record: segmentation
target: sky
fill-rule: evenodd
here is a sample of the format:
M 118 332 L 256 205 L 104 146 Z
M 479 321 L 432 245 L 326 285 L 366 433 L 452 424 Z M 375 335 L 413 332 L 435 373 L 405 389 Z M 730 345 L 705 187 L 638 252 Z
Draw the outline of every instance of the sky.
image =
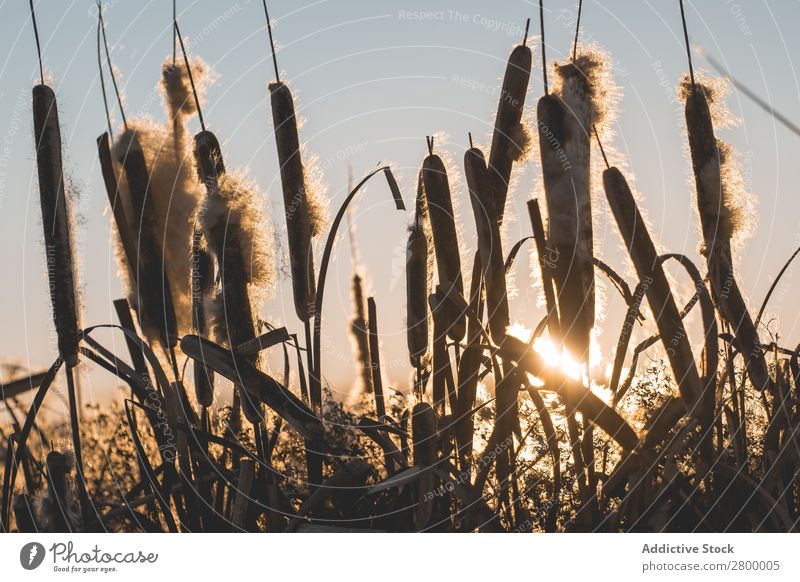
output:
M 427 135 L 436 134 L 435 150 L 450 161 L 450 178 L 462 226 L 463 264 L 469 265 L 474 247 L 474 226 L 461 165 L 469 131 L 487 154 L 502 78 L 511 49 L 521 41 L 527 17 L 533 19 L 529 41 L 534 50 L 534 65 L 526 102 L 526 118 L 532 122 L 542 87 L 538 2 L 421 1 L 273 0 L 270 6 L 281 76 L 292 88 L 306 151 L 315 156 L 334 212 L 346 196 L 348 165 L 357 179 L 381 163 L 392 163 L 410 210 Z M 607 146 L 611 163 L 625 168 L 651 226 L 651 234 L 662 249 L 687 254 L 700 265 L 698 228 L 682 112 L 674 91 L 687 67 L 678 0 L 585 0 L 581 23 L 580 42 L 595 42 L 609 52 L 621 96 L 614 128 L 616 136 Z M 27 0 L 0 0 L 0 255 L 6 280 L 0 287 L 0 361 L 37 370 L 49 365 L 56 355 L 47 290 L 33 146 L 30 89 L 38 80 L 38 66 Z M 39 0 L 36 4 L 45 67 L 58 96 L 66 170 L 78 196 L 76 233 L 84 326 L 116 322 L 112 301 L 124 295 L 112 252 L 109 211 L 96 154 L 95 139 L 106 129 L 95 52 L 97 8 L 92 0 Z M 211 64 L 217 78 L 201 102 L 207 126 L 220 138 L 228 167 L 246 170 L 259 186 L 278 237 L 278 260 L 286 263 L 282 198 L 267 86 L 274 76 L 261 1 L 178 0 L 178 20 L 189 52 Z M 733 90 L 727 103 L 741 124 L 718 133 L 739 151 L 746 185 L 755 197 L 753 234 L 741 248 L 738 276 L 752 309 L 757 309 L 783 263 L 800 243 L 799 139 L 743 95 Z M 689 34 L 743 83 L 797 123 L 800 91 L 793 55 L 799 55 L 800 1 L 686 0 Z M 360 196 L 353 216 L 359 253 L 377 310 L 386 385 L 405 387 L 410 371 L 405 338 L 405 243 L 410 214 L 396 211 L 384 182 L 376 179 Z M 171 2 L 110 0 L 104 2 L 105 22 L 128 118 L 147 116 L 164 121 L 163 107 L 155 92 L 162 62 L 172 51 Z M 324 374 L 339 393 L 347 393 L 355 377 L 347 326 L 352 313 L 349 291 L 351 268 L 347 237 L 340 235 L 329 274 L 323 313 Z M 541 191 L 539 165 L 533 156 L 515 167 L 505 235 L 508 246 L 531 232 L 524 203 Z M 575 31 L 576 1 L 545 1 L 546 51 L 549 65 L 568 56 Z M 767 318 L 786 346 L 800 341 L 795 295 L 800 283 L 791 269 L 773 294 Z M 595 253 L 633 281 L 632 270 L 602 194 L 595 197 Z M 520 260 L 514 272 L 512 319 L 533 328 L 544 314 L 528 260 Z M 294 313 L 289 282 L 283 275 L 261 317 L 303 335 Z M 623 318 L 622 303 L 606 285 L 599 341 L 605 360 L 610 357 Z M 114 382 L 84 365 L 83 390 L 98 398 L 111 392 Z M 120 355 L 127 353 L 121 336 L 100 335 L 107 346 Z M 675 271 L 675 288 L 687 297 L 688 283 Z M 695 68 L 710 69 L 702 57 L 695 54 Z

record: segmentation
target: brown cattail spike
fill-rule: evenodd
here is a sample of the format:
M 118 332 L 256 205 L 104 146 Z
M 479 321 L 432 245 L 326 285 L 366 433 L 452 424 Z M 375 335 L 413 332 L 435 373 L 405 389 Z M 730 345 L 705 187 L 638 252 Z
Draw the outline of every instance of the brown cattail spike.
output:
M 269 85 L 275 137 L 279 160 L 288 242 L 294 301 L 296 314 L 301 321 L 307 322 L 314 312 L 315 294 L 314 258 L 312 245 L 313 229 L 308 187 L 302 159 L 293 99 L 289 87 L 279 81 Z
M 653 243 L 625 178 L 617 168 L 612 167 L 603 173 L 603 182 L 607 198 L 630 256 L 640 280 L 645 286 L 645 292 L 667 353 L 668 358 L 685 404 L 691 410 L 700 397 L 703 390 L 687 335 L 663 269 L 659 260 Z
M 417 369 L 421 368 L 428 351 L 428 304 L 427 299 L 431 289 L 430 276 L 429 227 L 422 172 L 420 172 L 418 178 L 416 208 L 414 220 L 409 228 L 409 234 L 406 255 L 406 268 L 407 316 L 406 321 L 408 346 L 411 365 Z
M 458 296 L 463 296 L 463 282 L 458 238 L 449 182 L 446 167 L 439 155 L 431 154 L 424 159 L 422 170 L 423 180 L 433 238 L 439 283 L 443 287 L 446 294 L 454 293 Z M 462 339 L 466 331 L 465 315 L 450 308 L 448 301 L 446 330 L 451 339 L 458 341 Z
M 532 53 L 530 48 L 523 44 L 514 47 L 508 60 L 498 104 L 488 162 L 489 174 L 488 180 L 492 191 L 486 194 L 493 196 L 499 223 L 503 221 L 505 206 L 514 162 L 522 161 L 529 150 L 530 136 L 522 118 L 530 76 L 532 61 Z
M 75 366 L 78 361 L 79 328 L 75 287 L 75 281 L 69 211 L 64 181 L 62 161 L 62 146 L 56 98 L 52 89 L 45 85 L 36 85 L 33 89 L 34 132 L 45 248 L 51 300 L 60 356 L 69 367 Z

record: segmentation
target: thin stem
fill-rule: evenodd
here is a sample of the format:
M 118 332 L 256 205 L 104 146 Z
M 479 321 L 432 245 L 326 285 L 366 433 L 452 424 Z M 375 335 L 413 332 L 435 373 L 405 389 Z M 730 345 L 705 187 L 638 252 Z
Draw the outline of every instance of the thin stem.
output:
M 695 82 L 692 59 L 689 40 L 683 0 L 679 0 L 683 30 L 684 34 L 686 50 L 688 59 L 689 70 L 691 83 L 694 89 Z
M 599 147 L 607 169 L 611 167 L 610 166 L 603 147 L 599 137 L 599 135 L 597 131 L 596 125 L 593 124 L 593 129 Z
M 35 13 L 33 0 L 30 0 L 30 10 L 33 24 L 36 46 L 39 65 L 40 73 L 41 84 L 44 85 L 45 83 L 43 72 L 43 67 L 40 44 L 38 29 Z
M 544 19 L 543 0 L 540 0 L 539 4 L 540 20 L 541 41 L 542 53 L 543 78 L 544 92 L 545 96 L 549 94 L 548 81 L 547 76 L 546 53 Z
M 321 341 L 322 309 L 327 273 L 338 229 L 350 203 L 366 182 L 377 173 L 390 171 L 390 166 L 383 166 L 375 169 L 365 176 L 351 191 L 340 208 L 330 228 L 320 265 L 317 284 L 314 314 L 315 319 L 313 333 L 314 370 L 310 374 L 310 394 L 321 394 Z M 395 199 L 396 208 L 403 210 L 402 200 Z
M 97 30 L 97 58 L 101 89 L 105 112 L 110 140 L 113 144 L 114 137 L 106 92 L 102 63 L 101 36 L 101 19 L 98 17 Z M 99 12 L 100 5 L 98 1 L 98 14 Z
M 307 366 L 309 373 L 313 372 L 315 370 L 314 365 L 314 353 L 312 347 L 312 342 L 313 336 L 311 332 L 310 322 L 310 318 L 307 318 L 304 322 L 306 357 Z M 298 372 L 302 375 L 302 369 Z
M 98 1 L 98 11 L 106 56 L 107 61 L 115 93 L 123 123 L 127 131 L 128 127 L 127 122 L 123 106 L 114 71 L 110 57 L 110 53 L 107 40 L 104 21 L 102 14 L 101 6 L 99 0 Z
M 173 27 L 172 42 L 172 62 L 173 68 L 176 64 L 177 48 L 177 36 L 176 32 L 175 27 Z M 176 0 L 173 0 L 172 5 L 172 18 L 173 24 L 177 19 L 176 4 Z
M 474 146 L 473 145 L 473 141 L 471 132 L 468 132 L 468 135 L 470 147 L 471 150 Z
M 196 88 L 191 70 L 191 68 L 179 28 L 177 21 L 175 19 L 174 24 L 175 33 L 179 41 L 184 60 L 193 94 L 194 99 L 202 131 L 206 131 L 205 125 Z
M 772 105 L 764 100 L 735 78 L 710 55 L 705 52 L 700 53 L 718 73 L 728 78 L 737 90 L 739 90 L 788 129 L 800 137 L 800 127 L 793 122 L 787 117 L 773 108 Z
M 583 0 L 579 0 L 576 28 L 574 39 L 572 57 L 572 61 L 576 61 L 577 47 L 579 35 L 582 8 Z
M 266 18 L 272 58 L 276 77 L 276 82 L 280 83 L 279 71 L 277 63 L 274 41 L 272 33 L 271 24 L 269 16 L 267 7 L 266 0 L 262 0 Z
M 522 44 L 522 46 L 526 46 L 528 35 L 529 33 L 530 19 L 529 17 L 526 21 L 526 25 L 523 39 Z
M 434 137 L 432 136 L 426 136 L 426 141 L 429 153 L 429 155 L 433 155 Z

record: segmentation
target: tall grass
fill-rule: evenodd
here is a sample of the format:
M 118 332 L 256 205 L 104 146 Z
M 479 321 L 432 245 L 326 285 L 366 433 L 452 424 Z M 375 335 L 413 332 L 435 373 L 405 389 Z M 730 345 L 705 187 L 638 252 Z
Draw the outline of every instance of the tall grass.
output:
M 324 293 L 341 223 L 369 179 L 382 172 L 397 210 L 406 210 L 391 166 L 378 165 L 349 191 L 326 231 L 303 159 L 293 96 L 280 78 L 273 46 L 275 81 L 269 85 L 286 229 L 278 236 L 289 248 L 294 315 L 285 322 L 267 322 L 260 311 L 277 276 L 272 232 L 261 211 L 265 194 L 242 172 L 226 166 L 218 138 L 205 125 L 197 86 L 205 66 L 188 58 L 175 22 L 184 62 L 166 60 L 161 72 L 168 122 L 162 126 L 127 117 L 116 135 L 105 100 L 107 130 L 96 143 L 130 300 L 115 301 L 120 324 L 80 328 L 70 220 L 55 95 L 43 82 L 34 88 L 34 130 L 49 283 L 60 290 L 51 294 L 59 356 L 47 372 L 3 378 L 1 395 L 13 422 L 0 427 L 3 463 L 0 523 L 4 531 L 552 531 L 795 531 L 800 510 L 797 442 L 799 350 L 786 347 L 781 339 L 762 346 L 733 271 L 744 200 L 734 178 L 731 149 L 715 137 L 715 90 L 692 70 L 682 86 L 706 273 L 683 254 L 659 254 L 625 175 L 607 162 L 603 175 L 593 169 L 591 135 L 611 139 L 602 126 L 614 104 L 607 57 L 574 43 L 571 61 L 557 64 L 552 92 L 547 79 L 536 112 L 546 216 L 535 199 L 527 203 L 532 233 L 504 252 L 501 234 L 507 203 L 525 144 L 525 107 L 532 55 L 526 38 L 509 57 L 488 158 L 471 141 L 462 162 L 477 240 L 465 295 L 460 245 L 472 229 L 454 213 L 456 167 L 448 167 L 430 140 L 419 174 L 406 248 L 406 337 L 412 387 L 404 393 L 381 372 L 380 294 L 364 298 L 368 270 L 353 253 L 353 319 L 349 323 L 356 345 L 353 373 L 366 388 L 345 404 L 329 396 L 322 339 Z M 608 275 L 627 305 L 623 322 L 605 321 L 605 332 L 618 339 L 610 375 L 588 356 L 595 324 L 594 268 Z M 79 422 L 73 370 L 80 358 L 128 387 L 130 396 Z M 636 275 L 632 282 L 616 273 L 595 248 L 592 219 L 605 202 L 590 196 L 601 185 Z M 545 308 L 514 309 L 508 294 L 516 257 L 532 238 L 534 270 L 540 272 Z M 62 427 L 38 414 L 61 367 L 66 368 L 71 421 Z M 694 294 L 680 307 L 664 269 L 667 262 L 689 277 Z M 130 358 L 120 358 L 95 337 L 97 327 L 123 334 Z M 686 317 L 698 307 L 703 338 L 695 343 Z M 233 404 L 221 402 L 220 379 L 234 383 Z M 190 147 L 186 122 L 196 114 L 201 127 Z M 314 236 L 325 239 L 315 270 Z M 105 31 L 98 22 L 98 59 Z M 194 374 L 183 374 L 182 362 L 192 363 Z M 33 396 L 26 411 L 17 398 Z M 654 334 L 639 339 L 637 326 Z M 278 361 L 278 376 L 265 363 Z

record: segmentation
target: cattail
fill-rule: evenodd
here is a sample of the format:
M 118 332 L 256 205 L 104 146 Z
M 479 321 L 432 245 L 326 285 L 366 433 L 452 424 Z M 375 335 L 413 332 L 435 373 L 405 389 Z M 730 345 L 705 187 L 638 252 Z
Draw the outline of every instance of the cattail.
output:
M 500 214 L 495 204 L 497 200 L 492 198 L 488 178 L 489 174 L 483 154 L 479 148 L 472 147 L 466 151 L 464 158 L 465 171 L 476 227 L 483 274 L 490 334 L 493 340 L 500 344 L 510 323 L 504 264 L 499 222 Z
M 352 279 L 352 299 L 354 311 L 354 316 L 350 323 L 350 330 L 356 352 L 356 356 L 360 370 L 360 374 L 362 386 L 362 391 L 369 393 L 373 393 L 373 385 L 372 374 L 370 370 L 370 351 L 366 317 L 362 278 L 356 272 Z
M 406 322 L 408 347 L 411 365 L 418 370 L 423 367 L 428 351 L 428 307 L 427 298 L 431 291 L 429 242 L 429 227 L 422 172 L 418 176 L 416 207 L 414 220 L 410 227 L 406 251 L 406 288 L 407 298 L 406 305 L 407 315 Z
M 515 47 L 509 57 L 502 86 L 496 117 L 489 160 L 489 175 L 488 179 L 498 216 L 498 221 L 502 223 L 513 163 L 522 159 L 530 148 L 530 136 L 522 120 L 523 111 L 531 70 L 532 56 L 530 48 L 526 44 L 529 21 L 528 19 L 524 40 L 522 44 Z
M 98 156 L 105 187 L 112 213 L 115 235 L 115 253 L 119 267 L 119 274 L 125 281 L 128 290 L 136 289 L 134 269 L 137 263 L 138 249 L 131 225 L 126 213 L 126 204 L 121 201 L 117 171 L 114 165 L 111 150 L 111 146 L 108 132 L 104 132 L 97 140 Z M 127 206 L 130 211 L 130 205 L 128 201 Z
M 617 168 L 613 167 L 606 170 L 603 175 L 604 186 L 607 198 L 630 256 L 646 294 L 671 366 L 683 400 L 689 406 L 693 405 L 702 394 L 702 387 L 687 334 L 653 243 L 625 178 Z
M 432 153 L 432 142 L 429 148 L 430 152 L 423 162 L 422 173 L 436 259 L 439 283 L 446 293 L 455 293 L 463 297 L 463 281 L 461 271 L 460 251 L 448 177 L 445 165 L 440 157 Z M 448 308 L 446 327 L 447 334 L 455 341 L 461 341 L 466 331 L 466 320 L 464 314 Z
M 279 161 L 288 239 L 295 308 L 298 318 L 305 322 L 312 316 L 315 299 L 315 287 L 313 249 L 311 243 L 317 219 L 312 213 L 304 168 L 302 162 L 293 98 L 289 89 L 284 83 L 277 81 L 269 84 L 274 129 Z
M 552 271 L 558 298 L 560 322 L 564 342 L 575 357 L 584 360 L 588 358 L 591 332 L 594 325 L 595 311 L 591 194 L 590 139 L 592 126 L 603 121 L 606 111 L 603 103 L 605 96 L 603 81 L 605 62 L 599 53 L 587 52 L 577 56 L 573 61 L 556 66 L 557 82 L 555 93 L 541 98 L 538 107 L 538 128 L 548 215 L 549 240 L 557 257 Z
M 131 269 L 135 286 L 131 291 L 131 302 L 135 308 L 145 335 L 151 340 L 160 342 L 164 348 L 174 347 L 177 337 L 177 327 L 172 299 L 170 280 L 165 267 L 151 188 L 151 182 L 144 151 L 136 130 L 133 125 L 120 136 L 111 153 L 121 165 L 126 179 L 120 185 L 121 200 L 129 202 L 126 212 L 137 250 L 136 265 Z
M 64 182 L 62 160 L 62 145 L 55 92 L 48 86 L 40 83 L 32 88 L 33 102 L 34 132 L 45 248 L 50 294 L 60 356 L 68 366 L 73 367 L 78 363 L 79 330 L 69 211 Z
M 205 188 L 207 199 L 219 196 L 219 177 L 225 173 L 225 166 L 219 142 L 214 133 L 204 129 L 195 135 L 193 153 L 199 180 Z M 195 361 L 195 388 L 199 403 L 213 401 L 213 371 L 202 362 Z M 196 299 L 202 312 L 206 334 L 212 331 L 208 324 L 213 324 L 215 314 L 219 312 L 217 298 L 212 288 L 199 293 Z M 241 410 L 240 389 L 235 385 L 229 425 L 233 435 L 238 434 L 241 424 L 240 414 Z M 200 237 L 194 237 L 199 251 L 196 256 L 200 262 L 196 265 L 199 269 L 205 258 L 198 254 L 208 250 L 201 223 L 202 212 L 198 212 L 195 228 Z M 203 377 L 205 373 L 208 383 Z
M 721 316 L 732 328 L 739 344 L 751 382 L 757 390 L 762 390 L 771 384 L 761 344 L 750 314 L 735 278 L 731 242 L 742 230 L 748 218 L 746 199 L 736 182 L 732 148 L 723 141 L 716 139 L 709 100 L 719 99 L 714 88 L 708 85 L 685 78 L 682 83 L 682 94 L 686 101 L 685 115 L 696 189 L 696 197 L 703 237 L 702 254 L 706 257 L 711 288 Z
M 203 205 L 198 212 L 198 220 L 210 251 L 216 260 L 220 274 L 220 285 L 214 317 L 214 336 L 232 349 L 256 338 L 251 294 L 267 287 L 273 276 L 272 265 L 272 256 L 267 230 L 257 203 L 258 195 L 256 187 L 239 174 L 226 172 L 218 176 L 216 183 L 216 195 L 205 197 Z M 261 419 L 260 406 L 243 390 L 243 408 L 249 421 L 256 423 Z

